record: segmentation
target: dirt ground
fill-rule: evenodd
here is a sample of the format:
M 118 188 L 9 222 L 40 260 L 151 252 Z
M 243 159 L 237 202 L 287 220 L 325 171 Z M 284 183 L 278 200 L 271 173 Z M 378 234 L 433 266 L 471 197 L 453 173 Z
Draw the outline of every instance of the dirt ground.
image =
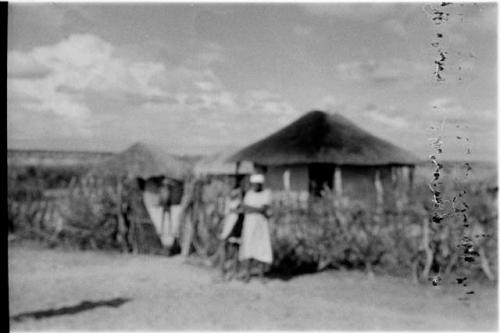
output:
M 458 287 L 417 286 L 406 280 L 377 276 L 371 280 L 361 273 L 333 271 L 296 277 L 290 280 L 270 279 L 264 284 L 259 281 L 220 283 L 214 270 L 187 263 L 180 257 L 165 257 L 40 249 L 32 246 L 11 245 L 9 249 L 10 323 L 13 330 L 275 330 L 497 330 L 497 292 L 495 286 L 474 286 L 475 292 L 468 307 L 456 299 L 463 294 Z M 60 309 L 56 315 L 43 317 L 48 313 L 39 313 L 40 319 L 18 316 L 23 313 L 51 309 Z M 108 302 L 108 306 L 98 306 L 98 301 Z M 76 308 L 83 301 L 88 301 L 80 307 Z

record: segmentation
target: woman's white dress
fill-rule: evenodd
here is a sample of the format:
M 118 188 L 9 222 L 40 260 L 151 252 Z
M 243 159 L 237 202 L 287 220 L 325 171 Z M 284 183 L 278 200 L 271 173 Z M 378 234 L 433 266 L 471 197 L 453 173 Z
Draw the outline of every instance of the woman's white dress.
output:
M 271 264 L 273 260 L 268 219 L 263 215 L 259 213 L 246 213 L 243 224 L 242 235 L 242 242 L 239 251 L 239 260 L 254 259 L 266 263 Z M 244 200 L 244 204 L 250 206 L 260 208 L 271 203 L 271 193 L 268 189 L 257 192 L 251 190 L 246 193 Z

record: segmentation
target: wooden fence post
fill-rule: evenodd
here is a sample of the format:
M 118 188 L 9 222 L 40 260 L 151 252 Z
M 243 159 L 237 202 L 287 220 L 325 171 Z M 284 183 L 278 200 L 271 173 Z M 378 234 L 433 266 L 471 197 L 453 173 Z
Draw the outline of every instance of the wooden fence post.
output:
M 383 202 L 384 192 L 382 182 L 381 180 L 380 169 L 376 168 L 375 171 L 374 180 L 374 184 L 376 192 L 376 197 L 377 207 L 378 209 L 382 208 L 383 204 Z
M 180 227 L 182 237 L 181 242 L 181 255 L 185 257 L 189 256 L 194 234 L 193 224 L 192 220 L 194 212 L 193 213 L 194 190 L 194 181 L 192 179 L 185 181 L 184 187 L 184 191 L 183 196 L 181 200 Z
M 430 243 L 430 237 L 429 222 L 428 218 L 424 218 L 423 221 L 423 230 L 422 245 L 426 255 L 426 260 L 424 268 L 422 274 L 423 279 L 426 280 L 429 278 L 430 269 L 431 269 L 434 257 L 434 255 L 429 243 Z
M 184 216 L 183 223 L 183 229 L 181 245 L 181 255 L 184 257 L 188 257 L 190 253 L 191 245 L 193 241 L 194 231 L 192 223 L 191 212 L 190 212 Z

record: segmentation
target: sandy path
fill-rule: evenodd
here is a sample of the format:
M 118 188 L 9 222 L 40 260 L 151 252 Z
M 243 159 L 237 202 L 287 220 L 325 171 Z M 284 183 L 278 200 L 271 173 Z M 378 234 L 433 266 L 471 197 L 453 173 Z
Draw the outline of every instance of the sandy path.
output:
M 245 284 L 240 282 L 218 283 L 214 281 L 215 271 L 184 263 L 180 257 L 173 258 L 111 254 L 91 252 L 65 252 L 58 250 L 31 249 L 16 246 L 9 248 L 10 316 L 25 312 L 74 305 L 86 300 L 90 301 L 105 300 L 120 297 L 131 300 L 117 308 L 101 307 L 75 314 L 11 322 L 12 330 L 138 330 L 206 329 L 213 330 L 239 330 L 246 329 L 275 330 L 280 329 L 378 330 L 496 330 L 497 324 L 496 288 L 490 287 L 475 287 L 476 295 L 470 307 L 466 307 L 456 299 L 461 295 L 458 289 L 435 288 L 428 286 L 416 286 L 403 280 L 381 276 L 369 281 L 363 274 L 352 272 L 328 272 L 298 277 L 288 281 L 270 280 L 266 285 L 256 281 Z

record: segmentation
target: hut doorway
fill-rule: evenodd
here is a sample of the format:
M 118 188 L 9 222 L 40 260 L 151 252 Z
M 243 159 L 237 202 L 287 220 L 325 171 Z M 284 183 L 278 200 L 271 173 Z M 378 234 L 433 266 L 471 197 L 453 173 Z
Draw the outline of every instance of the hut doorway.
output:
M 333 184 L 334 166 L 329 164 L 312 164 L 308 166 L 309 186 L 309 191 L 312 195 L 317 196 L 321 196 L 321 191 L 326 187 L 333 189 Z

